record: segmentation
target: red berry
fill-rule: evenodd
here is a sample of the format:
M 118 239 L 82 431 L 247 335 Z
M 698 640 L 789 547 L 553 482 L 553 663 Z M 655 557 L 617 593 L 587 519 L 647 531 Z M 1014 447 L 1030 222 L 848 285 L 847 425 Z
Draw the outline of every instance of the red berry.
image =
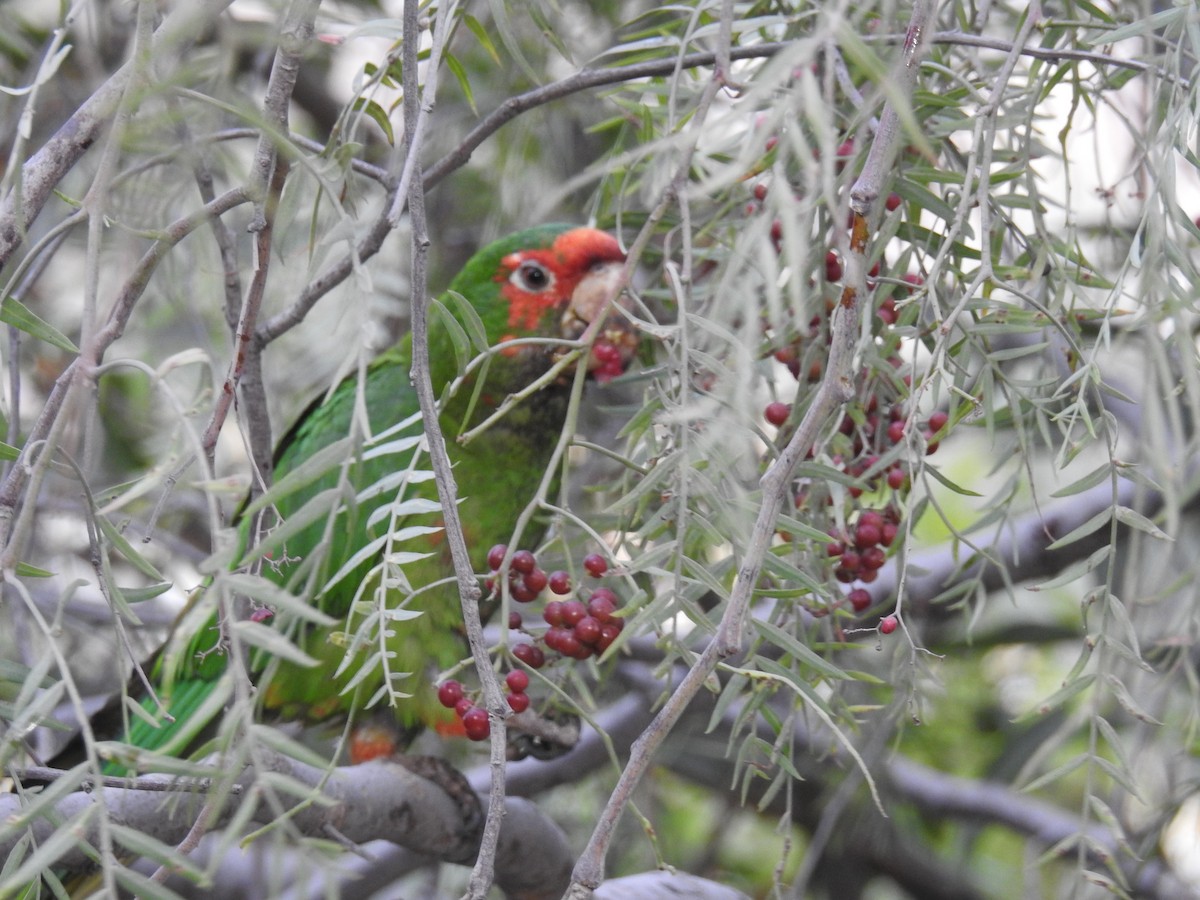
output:
M 868 509 L 861 512 L 856 523 L 860 526 L 865 525 L 876 527 L 881 527 L 884 523 L 884 517 L 878 510 Z
M 780 220 L 776 219 L 772 223 L 770 227 L 770 238 L 777 250 L 782 240 L 782 225 Z
M 757 183 L 753 190 L 753 195 L 756 200 L 760 202 L 764 201 L 768 193 L 768 189 L 766 183 Z
M 947 423 L 949 419 L 948 413 L 938 410 L 931 414 L 928 421 L 928 426 L 931 432 L 936 433 L 940 432 Z
M 536 560 L 534 554 L 527 550 L 518 550 L 513 555 L 510 562 L 511 570 L 527 575 L 533 572 L 536 567 Z
M 894 541 L 899 529 L 896 523 L 888 522 L 881 528 L 881 539 L 880 543 L 885 547 L 890 547 Z
M 597 553 L 587 554 L 583 561 L 583 566 L 586 571 L 594 577 L 601 577 L 607 572 L 608 566 L 607 562 L 604 557 Z
M 573 642 L 576 636 L 561 626 L 552 624 L 551 628 L 546 630 L 546 636 L 544 639 L 548 648 L 563 653 L 563 642 L 566 637 L 570 637 Z
M 447 680 L 439 685 L 437 693 L 438 700 L 441 705 L 447 708 L 455 708 L 459 701 L 463 699 L 464 694 L 462 686 L 457 680 Z
M 490 735 L 490 723 L 487 711 L 479 707 L 471 707 L 462 718 L 465 734 L 471 741 L 485 741 Z
M 498 571 L 502 563 L 508 548 L 503 544 L 497 544 L 490 549 L 487 555 L 487 562 L 488 566 L 491 571 Z
M 874 546 L 864 550 L 862 557 L 862 565 L 865 570 L 879 570 L 886 562 L 886 552 L 882 547 Z
M 530 703 L 530 699 L 528 695 L 522 692 L 515 692 L 510 694 L 506 697 L 507 703 L 514 713 L 521 713 L 528 709 Z
M 902 198 L 897 193 L 893 192 L 888 195 L 885 201 L 885 207 L 889 212 L 898 209 L 902 204 Z
M 575 636 L 582 644 L 593 645 L 598 641 L 601 631 L 601 624 L 598 620 L 591 616 L 584 616 L 574 627 L 573 632 Z
M 846 551 L 841 558 L 841 567 L 853 572 L 855 572 L 860 568 L 861 562 L 860 556 L 857 552 L 851 551 Z
M 587 615 L 587 610 L 583 603 L 577 600 L 566 601 L 562 605 L 562 616 L 563 626 L 567 628 L 572 628 L 582 619 Z
M 826 552 L 829 557 L 836 557 L 842 555 L 845 550 L 845 544 L 840 541 L 835 541 L 826 545 Z
M 766 140 L 765 145 L 765 149 L 767 153 L 774 149 L 777 145 L 779 140 L 777 136 L 771 136 Z
M 619 624 L 621 620 L 616 620 L 612 623 L 608 623 L 601 626 L 600 632 L 600 636 L 595 645 L 598 653 L 603 653 L 613 642 L 621 632 L 621 628 Z
M 887 477 L 887 483 L 889 487 L 894 490 L 901 490 L 905 485 L 907 481 L 907 475 L 901 467 L 896 466 L 888 470 Z M 881 530 L 881 543 L 882 541 L 882 528 Z
M 896 307 L 895 298 L 889 297 L 881 304 L 877 314 L 878 318 L 887 325 L 891 325 L 895 324 L 898 318 Z
M 560 570 L 556 570 L 549 575 L 548 580 L 548 584 L 551 592 L 557 595 L 565 595 L 570 593 L 571 588 L 570 577 L 567 572 Z
M 866 584 L 874 582 L 878 576 L 878 570 L 864 568 L 857 573 L 858 580 Z
M 847 598 L 856 612 L 861 612 L 867 609 L 872 603 L 872 598 L 869 592 L 862 588 L 856 588 L 847 593 Z
M 537 669 L 541 668 L 545 661 L 545 656 L 541 648 L 531 643 L 520 643 L 512 646 L 512 653 L 514 657 L 528 666 L 533 669 Z
M 842 583 L 850 583 L 857 579 L 857 572 L 848 569 L 844 567 L 838 567 L 833 573 L 836 580 Z
M 521 603 L 527 603 L 536 599 L 538 595 L 535 591 L 531 590 L 523 579 L 517 579 L 510 582 L 510 595 L 514 601 Z
M 894 632 L 898 623 L 897 618 L 892 614 L 881 619 L 879 625 L 879 630 L 882 634 L 887 635 Z
M 924 283 L 923 277 L 914 273 L 907 273 L 901 277 L 901 280 L 911 285 L 910 293 L 917 288 L 921 287 Z
M 836 170 L 840 172 L 848 161 L 854 156 L 855 146 L 853 137 L 843 142 L 837 149 L 835 153 L 836 163 Z
M 506 675 L 506 684 L 509 690 L 514 693 L 521 693 L 525 691 L 529 684 L 529 677 L 525 672 L 515 668 Z
M 515 611 L 509 612 L 508 621 L 508 627 L 512 630 L 518 630 L 522 628 L 523 622 L 521 615 Z
M 524 576 L 524 585 L 536 594 L 540 593 L 547 585 L 548 581 L 548 577 L 543 570 L 536 568 L 532 571 Z
M 776 361 L 790 366 L 798 361 L 798 348 L 794 345 L 789 345 L 774 351 L 773 356 Z
M 461 719 L 465 714 L 466 712 L 474 707 L 473 701 L 469 698 L 463 697 L 455 704 L 454 709 L 456 713 Z
M 555 627 L 560 627 L 564 625 L 563 614 L 563 602 L 553 600 L 546 603 L 543 612 L 543 618 L 546 623 Z
M 274 616 L 274 612 L 270 609 L 266 607 L 257 607 L 249 616 L 250 621 L 257 623 L 262 623 L 270 621 Z
M 834 282 L 839 281 L 843 275 L 843 270 L 841 262 L 835 251 L 831 250 L 827 252 L 825 260 L 825 272 L 827 281 Z
M 586 659 L 590 654 L 590 650 L 584 647 L 572 631 L 566 631 L 564 630 L 556 648 L 562 655 L 573 658 L 582 659 Z
M 865 550 L 876 545 L 880 542 L 882 535 L 881 525 L 860 522 L 856 527 L 855 532 L 855 546 L 860 550 Z M 843 564 L 845 564 L 845 557 L 843 557 Z
M 607 341 L 597 341 L 592 348 L 592 355 L 595 360 L 603 364 L 607 364 L 621 361 L 621 351 L 613 344 Z
M 768 404 L 764 412 L 764 417 L 769 424 L 778 427 L 783 425 L 787 420 L 791 410 L 791 406 L 781 401 L 775 401 Z
M 905 423 L 901 420 L 890 421 L 887 430 L 887 436 L 889 441 L 894 444 L 903 442 L 905 431 Z
M 617 607 L 615 595 L 606 589 L 599 589 L 590 596 L 587 605 L 588 615 L 603 624 L 610 621 Z

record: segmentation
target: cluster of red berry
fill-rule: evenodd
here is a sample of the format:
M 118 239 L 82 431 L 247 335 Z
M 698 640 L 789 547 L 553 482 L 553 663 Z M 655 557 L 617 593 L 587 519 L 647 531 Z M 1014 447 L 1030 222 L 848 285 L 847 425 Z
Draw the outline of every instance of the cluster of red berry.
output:
M 439 684 L 437 694 L 438 700 L 444 707 L 455 710 L 462 722 L 465 734 L 470 739 L 476 741 L 486 740 L 490 735 L 490 721 L 486 709 L 477 705 L 473 699 L 467 695 L 462 684 L 456 680 L 450 679 Z M 508 692 L 506 699 L 514 713 L 521 713 L 529 707 L 530 699 L 526 691 L 529 684 L 529 676 L 521 670 L 513 670 L 507 673 L 505 681 Z
M 876 580 L 899 530 L 901 503 L 885 501 L 881 509 L 859 508 L 859 497 L 889 489 L 897 501 L 910 489 L 910 466 L 901 449 L 908 441 L 909 406 L 905 401 L 912 378 L 903 373 L 899 354 L 901 335 L 894 327 L 902 317 L 896 303 L 923 286 L 923 277 L 912 273 L 901 276 L 901 284 L 881 279 L 881 259 L 867 273 L 867 285 L 875 299 L 874 331 L 878 355 L 892 365 L 878 372 L 863 371 L 857 399 L 849 403 L 838 433 L 826 448 L 835 465 L 854 480 L 845 489 L 846 507 L 836 519 L 852 523 L 845 532 L 834 530 L 826 550 L 834 579 L 853 587 L 831 607 L 846 605 L 863 614 L 874 602 L 871 593 L 863 586 Z M 764 353 L 785 365 L 796 380 L 815 383 L 822 378 L 830 340 L 829 321 L 845 271 L 843 258 L 831 248 L 809 282 L 817 295 L 827 285 L 822 306 L 804 327 L 797 322 L 764 323 Z M 796 506 L 806 508 L 810 518 L 834 502 L 837 492 L 820 483 L 797 484 Z M 924 437 L 924 452 L 933 453 L 950 420 L 946 412 L 936 411 L 924 422 L 915 424 Z M 762 413 L 770 425 L 786 430 L 794 411 L 791 403 L 775 400 Z M 753 200 L 746 205 L 746 215 L 762 214 L 771 189 L 763 181 L 752 186 Z M 847 139 L 835 150 L 835 170 L 840 172 L 857 155 L 853 139 Z M 773 221 L 769 234 L 776 253 L 782 252 L 783 227 L 781 221 Z M 883 200 L 889 214 L 903 207 L 903 199 L 894 192 Z M 894 616 L 880 620 L 880 632 L 887 635 L 898 626 Z M 831 610 L 821 603 L 812 612 L 824 615 Z M 778 142 L 768 138 L 767 153 L 773 151 Z
M 620 605 L 617 595 L 607 587 L 594 587 L 584 599 L 565 599 L 574 591 L 569 574 L 564 571 L 556 571 L 545 577 L 545 585 L 555 597 L 545 604 L 542 617 L 548 627 L 541 639 L 546 647 L 566 657 L 582 660 L 602 653 L 612 644 L 623 628 L 624 620 L 615 614 Z M 523 643 L 513 646 L 513 655 L 532 668 L 539 668 L 545 661 L 544 654 L 536 643 Z M 592 578 L 601 578 L 608 570 L 607 561 L 599 553 L 587 554 L 582 563 L 584 569 Z M 509 628 L 523 631 L 523 623 L 518 613 L 510 614 Z M 488 562 L 491 567 L 495 557 L 502 559 L 507 548 L 495 547 L 489 554 Z M 527 551 L 517 551 L 528 554 L 532 561 L 532 554 Z
M 623 374 L 625 367 L 625 362 L 619 348 L 608 340 L 600 339 L 595 342 L 591 349 L 591 360 L 589 369 L 593 379 L 600 383 L 605 383 Z
M 896 507 L 890 506 L 881 511 L 868 509 L 860 512 L 850 535 L 836 536 L 827 546 L 826 551 L 828 556 L 837 560 L 834 576 L 839 582 L 850 583 L 856 580 L 869 584 L 876 579 L 878 570 L 885 564 L 887 557 L 887 548 L 891 547 L 898 533 L 899 513 Z M 861 605 L 859 597 L 849 597 L 856 611 L 861 611 L 870 603 L 868 593 L 866 605 Z
M 522 549 L 512 553 L 508 567 L 509 594 L 516 602 L 527 603 L 535 599 L 547 588 L 556 597 L 546 602 L 542 616 L 548 627 L 540 637 L 511 644 L 511 656 L 532 669 L 540 669 L 547 661 L 542 645 L 568 658 L 583 659 L 603 653 L 619 635 L 625 620 L 618 616 L 619 599 L 611 589 L 602 586 L 593 588 L 582 598 L 568 598 L 574 590 L 569 573 L 559 570 L 547 573 L 538 567 L 536 557 L 531 551 Z M 467 738 L 478 741 L 486 740 L 491 733 L 487 711 L 475 703 L 457 680 L 447 680 L 438 686 L 438 701 L 447 708 L 454 709 L 461 719 Z M 530 705 L 530 698 L 526 691 L 530 678 L 523 670 L 515 669 L 506 674 L 507 702 L 514 713 L 524 712 Z M 488 550 L 487 566 L 493 574 L 485 583 L 489 593 L 497 588 L 495 578 L 509 552 L 507 545 L 497 545 Z M 602 578 L 608 572 L 608 562 L 599 553 L 585 555 L 582 567 L 593 578 Z M 513 609 L 507 622 L 509 629 L 527 634 L 521 614 Z

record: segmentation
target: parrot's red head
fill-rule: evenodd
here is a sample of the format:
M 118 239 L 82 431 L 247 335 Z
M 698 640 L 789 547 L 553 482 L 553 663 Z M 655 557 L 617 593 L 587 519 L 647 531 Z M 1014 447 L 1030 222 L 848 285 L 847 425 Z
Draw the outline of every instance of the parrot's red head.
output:
M 527 337 L 545 337 L 578 340 L 595 321 L 597 332 L 587 368 L 601 381 L 621 373 L 636 349 L 637 337 L 628 321 L 615 308 L 621 291 L 625 255 L 615 237 L 596 229 L 563 225 L 548 225 L 515 234 L 484 249 L 474 258 L 490 268 L 490 281 L 498 287 L 501 301 L 493 316 L 484 319 L 495 343 Z M 538 347 L 513 347 L 513 353 L 546 352 Z

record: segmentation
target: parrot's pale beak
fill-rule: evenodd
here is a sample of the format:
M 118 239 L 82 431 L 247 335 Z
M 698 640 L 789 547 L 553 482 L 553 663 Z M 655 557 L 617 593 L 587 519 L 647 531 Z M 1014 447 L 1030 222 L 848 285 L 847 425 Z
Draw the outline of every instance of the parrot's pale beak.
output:
M 600 380 L 608 380 L 622 373 L 637 351 L 638 336 L 631 321 L 621 312 L 621 308 L 628 308 L 629 300 L 622 294 L 624 265 L 619 260 L 595 265 L 578 284 L 564 313 L 561 324 L 563 337 L 577 341 L 595 322 L 598 331 L 593 342 L 587 369 Z

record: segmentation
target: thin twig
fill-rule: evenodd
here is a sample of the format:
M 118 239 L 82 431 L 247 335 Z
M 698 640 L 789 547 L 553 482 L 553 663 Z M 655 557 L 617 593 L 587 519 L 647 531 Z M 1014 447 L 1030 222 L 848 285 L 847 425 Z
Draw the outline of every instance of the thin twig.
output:
M 482 839 L 466 894 L 472 900 L 484 900 L 494 879 L 495 857 L 505 810 L 506 721 L 507 706 L 490 659 L 479 611 L 481 592 L 475 577 L 457 505 L 457 489 L 442 430 L 430 375 L 426 258 L 429 241 L 426 231 L 423 179 L 411 177 L 407 195 L 412 233 L 412 380 L 419 399 L 432 468 L 434 472 L 444 520 L 444 531 L 454 565 L 467 636 L 491 723 L 491 783 Z M 433 108 L 442 49 L 454 3 L 438 5 L 424 90 L 420 93 L 417 78 L 417 51 L 420 43 L 419 0 L 406 0 L 404 8 L 403 84 L 405 116 L 406 172 L 415 171 L 415 160 L 419 158 L 424 123 Z M 393 222 L 398 218 L 398 207 L 391 212 Z

